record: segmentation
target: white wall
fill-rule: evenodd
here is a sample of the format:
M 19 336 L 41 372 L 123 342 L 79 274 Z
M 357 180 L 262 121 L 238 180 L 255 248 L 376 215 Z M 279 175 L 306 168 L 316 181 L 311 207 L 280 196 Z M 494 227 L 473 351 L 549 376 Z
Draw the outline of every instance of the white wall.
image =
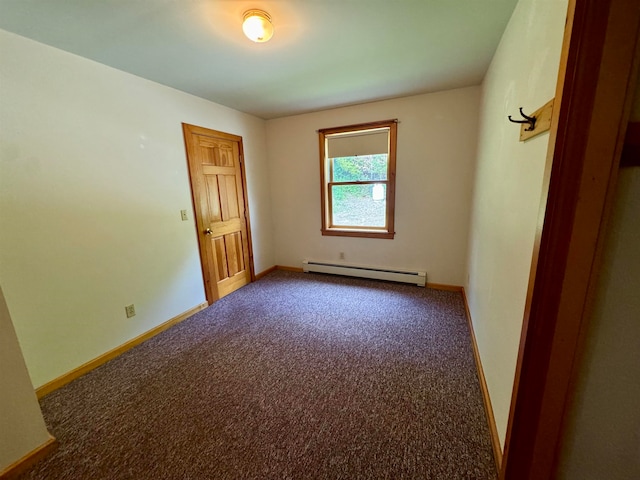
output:
M 2 289 L 0 289 L 0 386 L 0 433 L 0 472 L 49 440 L 49 436 L 29 376 L 18 342 L 5 301 Z
M 243 136 L 256 272 L 273 266 L 270 196 L 265 149 L 265 121 L 0 30 L 0 278 L 33 383 L 37 387 L 173 317 L 205 301 L 192 208 L 181 121 Z M 132 320 L 124 317 L 124 306 L 134 302 L 138 314 Z M 181 222 L 180 209 L 189 210 L 189 221 Z
M 573 400 L 566 442 L 563 447 L 559 478 L 570 480 L 627 480 L 640 478 L 640 296 L 637 289 L 640 284 L 640 224 L 637 217 L 640 210 L 640 168 L 621 169 L 613 217 L 608 228 L 608 236 L 596 296 L 595 307 L 590 319 L 584 356 L 581 363 L 576 395 Z
M 477 341 L 500 437 L 504 444 L 531 261 L 549 133 L 545 133 L 526 142 L 519 142 L 519 126 L 508 122 L 507 115 L 518 117 L 519 106 L 530 113 L 554 97 L 567 7 L 566 0 L 520 0 L 505 31 L 482 85 L 482 93 L 478 152 L 469 242 L 468 279 L 465 286 Z
M 627 480 L 640 478 L 640 321 L 640 296 L 637 289 L 640 284 L 640 225 L 638 214 L 640 210 L 640 167 L 621 169 L 611 219 L 609 223 L 593 310 L 586 333 L 586 347 L 579 364 L 576 392 L 572 401 L 565 441 L 561 450 L 559 478 L 569 480 Z M 640 122 L 640 86 L 639 82 L 632 120 Z
M 470 203 L 470 195 L 476 146 L 479 87 L 467 88 L 366 104 L 267 121 L 267 135 L 273 208 L 275 256 L 277 265 L 300 267 L 303 259 L 339 261 L 339 252 L 345 252 L 345 262 L 386 267 L 425 269 L 429 282 L 461 285 L 464 279 Z M 320 175 L 317 129 L 389 119 L 399 118 L 398 133 L 395 225 L 396 235 L 394 240 L 321 236 Z

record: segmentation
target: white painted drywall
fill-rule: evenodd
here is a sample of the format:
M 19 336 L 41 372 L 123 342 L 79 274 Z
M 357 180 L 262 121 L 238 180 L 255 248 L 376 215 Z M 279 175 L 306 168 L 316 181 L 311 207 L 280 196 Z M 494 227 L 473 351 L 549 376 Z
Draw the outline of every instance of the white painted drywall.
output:
M 507 115 L 518 117 L 519 106 L 530 113 L 554 97 L 567 7 L 567 1 L 520 0 L 505 31 L 482 85 L 482 93 L 478 152 L 469 241 L 468 278 L 465 288 L 500 439 L 504 442 L 520 336 L 541 192 L 541 185 L 548 143 L 548 132 L 524 142 L 519 141 L 519 126 L 508 122 Z
M 479 87 L 466 88 L 373 103 L 271 120 L 267 121 L 267 136 L 273 208 L 275 256 L 277 265 L 301 267 L 303 259 L 339 261 L 339 252 L 346 254 L 343 262 L 377 266 L 426 270 L 428 282 L 462 285 L 464 278 L 472 180 L 476 149 Z M 321 236 L 321 228 L 318 129 L 387 119 L 398 118 L 396 199 L 395 224 L 396 235 L 394 240 Z
M 190 192 L 181 121 L 243 136 L 244 143 L 256 272 L 273 266 L 270 202 L 264 120 L 213 103 L 0 30 L 0 278 L 33 383 L 37 387 L 205 301 Z M 137 316 L 126 320 L 124 306 L 135 303 Z M 189 221 L 181 222 L 180 209 L 189 210 Z
M 640 296 L 637 289 L 640 284 L 640 222 L 638 216 L 640 209 L 640 167 L 620 169 L 612 216 L 608 225 L 601 270 L 599 276 L 594 305 L 586 333 L 586 347 L 579 364 L 576 392 L 571 405 L 565 441 L 561 449 L 558 478 L 569 480 L 628 480 L 640 478 Z M 632 121 L 640 121 L 640 86 L 639 82 Z
M 43 419 L 16 336 L 2 290 L 0 288 L 0 386 L 0 443 L 0 472 L 45 443 L 50 438 Z

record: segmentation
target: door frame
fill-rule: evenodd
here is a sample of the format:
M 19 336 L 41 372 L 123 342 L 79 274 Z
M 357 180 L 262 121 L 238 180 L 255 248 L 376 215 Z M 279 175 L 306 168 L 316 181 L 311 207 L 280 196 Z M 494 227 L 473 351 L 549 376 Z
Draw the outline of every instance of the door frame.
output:
M 640 9 L 637 0 L 570 0 L 559 73 L 537 229 L 502 465 L 499 476 L 500 480 L 535 480 L 556 478 L 560 451 L 565 435 L 584 341 L 583 337 L 592 309 L 607 223 L 610 214 L 622 149 L 635 87 L 639 59 Z
M 253 252 L 248 192 L 246 177 L 245 161 L 242 136 L 237 135 L 182 122 L 183 139 L 185 146 L 185 156 L 189 177 L 189 186 L 195 221 L 196 234 L 198 243 L 201 268 L 206 299 L 208 304 L 212 305 L 219 297 L 212 291 L 214 282 L 210 279 L 215 278 L 214 272 L 209 272 L 208 263 L 204 260 L 207 256 L 207 250 L 203 233 L 206 227 L 202 222 L 201 216 L 198 213 L 198 204 L 193 187 L 194 181 L 193 174 L 189 160 L 189 156 L 187 138 L 188 134 L 199 132 L 204 135 L 209 135 L 212 133 L 219 137 L 238 142 L 240 171 L 243 190 L 243 195 L 247 233 L 247 238 L 249 261 L 250 282 L 255 282 L 254 257 Z M 209 286 L 207 288 L 207 278 L 210 277 Z

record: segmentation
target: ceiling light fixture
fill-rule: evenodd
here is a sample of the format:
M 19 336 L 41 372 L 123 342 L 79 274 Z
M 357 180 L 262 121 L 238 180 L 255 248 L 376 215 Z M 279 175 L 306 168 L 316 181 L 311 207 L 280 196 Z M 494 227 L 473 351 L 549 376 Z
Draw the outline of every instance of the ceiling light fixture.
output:
M 255 9 L 253 9 L 244 13 L 243 20 L 243 33 L 251 40 L 258 43 L 266 42 L 273 36 L 274 30 L 270 15 L 264 11 Z

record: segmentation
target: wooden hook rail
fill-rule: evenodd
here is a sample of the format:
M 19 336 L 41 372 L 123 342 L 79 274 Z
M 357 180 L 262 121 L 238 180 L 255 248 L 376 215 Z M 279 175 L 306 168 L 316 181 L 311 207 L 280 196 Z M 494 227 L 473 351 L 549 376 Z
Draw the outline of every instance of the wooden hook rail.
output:
M 520 131 L 520 141 L 524 141 L 529 139 L 549 130 L 550 128 L 554 99 L 551 99 L 550 101 L 529 115 L 525 114 L 521 106 L 519 110 L 523 120 L 515 120 L 509 114 L 508 120 L 513 123 L 521 124 Z

